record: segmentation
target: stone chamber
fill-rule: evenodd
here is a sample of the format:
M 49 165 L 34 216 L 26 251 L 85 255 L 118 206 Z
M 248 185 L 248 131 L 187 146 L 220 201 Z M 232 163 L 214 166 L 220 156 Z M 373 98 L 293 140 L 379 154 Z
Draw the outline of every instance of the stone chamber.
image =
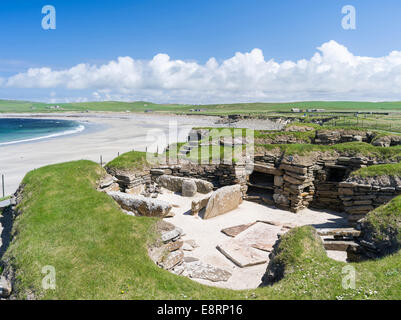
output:
M 198 192 L 204 195 L 192 200 L 191 214 L 201 216 L 202 210 L 209 212 L 216 210 L 210 217 L 214 217 L 234 209 L 244 200 L 293 213 L 298 213 L 308 208 L 312 208 L 325 211 L 329 210 L 342 214 L 348 225 L 332 230 L 320 230 L 319 234 L 323 239 L 326 250 L 330 250 L 355 253 L 357 247 L 364 245 L 357 240 L 360 234 L 356 224 L 369 212 L 401 194 L 401 179 L 374 180 L 355 177 L 352 173 L 359 169 L 380 164 L 398 163 L 400 160 L 383 157 L 377 154 L 361 155 L 347 150 L 313 150 L 309 152 L 289 153 L 279 148 L 269 148 L 265 150 L 256 149 L 252 161 L 246 160 L 233 163 L 219 163 L 199 164 L 182 157 L 178 163 L 171 165 L 160 165 L 133 172 L 119 172 L 108 170 L 110 175 L 100 187 L 104 192 L 121 192 L 133 195 L 140 195 L 147 198 L 157 198 L 162 193 L 161 188 L 165 188 L 179 194 L 193 196 Z M 319 145 L 332 145 L 351 142 L 364 143 L 382 147 L 389 147 L 396 145 L 387 137 L 382 144 L 372 133 L 342 130 L 334 132 L 327 131 L 322 132 L 316 131 L 312 144 Z M 183 246 L 197 248 L 193 242 L 180 241 L 183 230 L 170 227 L 169 232 L 170 240 L 163 246 L 169 246 L 169 250 L 175 254 L 166 262 L 157 264 L 178 274 L 184 272 L 177 261 L 183 261 L 184 255 L 180 250 L 178 254 L 176 249 Z M 197 268 L 189 268 L 191 274 L 201 274 L 204 278 L 213 281 L 225 281 L 230 277 L 224 270 L 208 265 L 203 265 L 198 261 Z M 245 224 L 226 228 L 224 232 L 234 232 L 233 238 L 251 227 L 260 230 L 274 229 L 277 236 L 294 226 L 267 221 L 268 227 Z M 239 189 L 225 190 L 226 197 L 238 191 L 241 199 L 229 199 L 236 204 L 227 208 L 210 209 L 212 199 L 216 198 L 215 202 L 224 202 L 223 195 L 214 193 L 234 185 Z M 255 253 L 252 259 L 245 260 L 246 252 L 240 258 L 231 253 L 240 249 L 231 247 L 235 241 L 227 249 L 217 248 L 238 265 L 238 261 L 244 260 L 243 267 L 255 257 L 265 263 L 268 259 Z M 270 251 L 274 242 L 252 244 L 252 250 L 256 248 L 266 252 Z M 299 139 L 286 139 L 281 136 L 277 144 L 300 143 Z M 203 139 L 207 136 L 204 129 L 189 134 Z M 358 261 L 354 254 L 348 254 L 348 261 Z M 163 211 L 164 217 L 168 216 L 169 209 Z M 274 145 L 275 141 L 269 138 L 269 143 Z M 186 155 L 190 148 L 186 147 Z M 180 245 L 172 243 L 179 241 Z M 191 141 L 190 146 L 196 145 Z

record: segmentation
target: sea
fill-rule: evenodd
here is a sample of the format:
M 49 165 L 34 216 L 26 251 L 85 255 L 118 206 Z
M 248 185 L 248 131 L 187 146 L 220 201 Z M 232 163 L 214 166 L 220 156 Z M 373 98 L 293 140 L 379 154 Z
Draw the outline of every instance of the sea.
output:
M 85 125 L 77 121 L 50 119 L 40 119 L 18 118 L 0 118 L 0 146 L 8 145 L 33 141 L 77 133 L 85 130 Z

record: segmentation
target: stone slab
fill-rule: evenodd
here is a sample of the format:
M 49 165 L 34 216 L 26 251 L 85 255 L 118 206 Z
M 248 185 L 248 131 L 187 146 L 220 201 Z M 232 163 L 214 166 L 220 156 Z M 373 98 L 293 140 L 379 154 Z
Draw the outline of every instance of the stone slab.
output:
M 207 280 L 214 282 L 226 281 L 230 278 L 232 274 L 224 269 L 218 268 L 209 264 L 206 264 L 199 261 L 188 263 L 185 264 L 185 269 L 183 273 L 188 277 L 193 278 Z
M 239 240 L 242 243 L 246 245 L 251 246 L 256 243 L 270 244 L 274 244 L 278 239 L 277 235 L 281 230 L 281 226 L 272 225 L 272 224 L 261 222 L 257 222 L 235 237 L 235 240 Z
M 227 241 L 217 246 L 217 249 L 230 260 L 241 268 L 261 264 L 268 262 L 268 254 L 256 249 L 249 246 L 245 244 L 240 241 L 234 239 L 234 240 Z
M 230 237 L 234 237 L 236 236 L 247 229 L 255 223 L 249 223 L 251 224 L 236 225 L 238 226 L 229 227 L 221 230 L 221 232 Z

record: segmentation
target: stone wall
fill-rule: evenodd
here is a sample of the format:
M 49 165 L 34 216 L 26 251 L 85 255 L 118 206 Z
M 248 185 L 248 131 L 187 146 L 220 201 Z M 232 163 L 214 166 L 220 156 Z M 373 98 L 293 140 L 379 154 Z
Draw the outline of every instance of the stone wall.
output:
M 356 130 L 339 129 L 337 130 L 320 130 L 316 131 L 316 135 L 314 141 L 315 144 L 331 145 L 334 144 L 350 142 L 364 142 L 371 143 L 374 136 L 373 132 L 368 132 Z
M 201 164 L 185 163 L 185 164 L 170 166 L 164 166 L 153 168 L 150 172 L 154 182 L 158 175 L 162 174 L 166 174 L 181 177 L 185 177 L 205 180 L 211 182 L 216 188 L 236 184 L 241 184 L 241 191 L 245 194 L 247 189 L 246 182 L 246 169 L 244 164 Z
M 142 192 L 146 185 L 149 185 L 151 181 L 151 174 L 149 169 L 145 169 L 141 171 L 126 171 L 110 170 L 106 168 L 109 174 L 113 176 L 121 191 L 128 193 L 140 194 Z
M 401 179 L 394 177 L 368 178 L 351 177 L 346 181 L 339 184 L 339 194 L 343 203 L 344 209 L 348 214 L 348 219 L 351 224 L 355 224 L 359 220 L 364 217 L 367 213 L 380 206 L 387 203 L 396 196 L 401 195 Z
M 381 185 L 375 185 L 375 179 L 371 179 L 363 185 L 359 182 L 347 182 L 351 173 L 360 168 L 380 163 L 378 160 L 361 157 L 349 157 L 336 154 L 318 154 L 309 157 L 289 156 L 283 157 L 279 155 L 264 154 L 255 156 L 255 164 L 254 171 L 263 172 L 268 175 L 274 175 L 274 184 L 271 201 L 257 201 L 256 197 L 251 197 L 251 200 L 272 205 L 282 209 L 297 212 L 308 207 L 323 209 L 329 209 L 340 212 L 345 210 L 350 216 L 349 221 L 352 223 L 363 217 L 369 211 L 389 201 L 401 192 L 401 182 L 391 181 L 380 181 Z M 255 186 L 249 182 L 248 176 L 248 185 Z

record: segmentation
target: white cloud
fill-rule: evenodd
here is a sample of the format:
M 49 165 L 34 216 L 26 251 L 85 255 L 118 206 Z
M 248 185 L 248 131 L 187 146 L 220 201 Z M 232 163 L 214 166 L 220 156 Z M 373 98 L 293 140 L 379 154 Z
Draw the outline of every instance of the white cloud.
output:
M 353 55 L 346 47 L 334 41 L 329 41 L 317 48 L 317 52 L 309 59 L 277 63 L 274 59 L 266 60 L 260 48 L 246 53 L 237 53 L 232 57 L 219 63 L 213 57 L 204 64 L 171 59 L 167 54 L 157 54 L 151 61 L 135 60 L 130 57 L 122 57 L 103 65 L 79 64 L 69 69 L 55 70 L 48 68 L 31 68 L 8 78 L 0 79 L 0 87 L 7 88 L 54 89 L 85 92 L 90 100 L 151 100 L 161 102 L 175 101 L 185 103 L 204 103 L 240 101 L 283 101 L 315 99 L 338 100 L 352 99 L 365 100 L 399 100 L 401 96 L 401 51 L 394 51 L 383 57 L 362 57 Z

